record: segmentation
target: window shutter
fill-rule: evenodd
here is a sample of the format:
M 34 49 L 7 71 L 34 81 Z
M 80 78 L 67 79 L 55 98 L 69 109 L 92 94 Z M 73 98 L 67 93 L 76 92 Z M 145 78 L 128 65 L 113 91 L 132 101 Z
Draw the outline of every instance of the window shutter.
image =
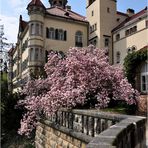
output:
M 46 38 L 49 38 L 49 30 L 47 26 L 46 29 Z
M 55 39 L 59 40 L 58 39 L 58 29 L 56 29 L 55 32 Z
M 64 31 L 64 39 L 66 42 L 67 38 L 67 31 Z

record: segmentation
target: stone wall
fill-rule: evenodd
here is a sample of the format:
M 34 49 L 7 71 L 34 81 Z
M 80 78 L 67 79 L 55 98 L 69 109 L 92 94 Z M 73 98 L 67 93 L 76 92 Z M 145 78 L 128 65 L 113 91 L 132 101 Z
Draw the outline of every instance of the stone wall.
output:
M 36 133 L 35 144 L 36 148 L 84 148 L 86 147 L 86 143 L 65 133 L 47 125 L 42 123 L 38 123 L 37 130 L 36 128 Z
M 36 131 L 36 135 L 35 142 L 36 148 L 146 148 L 146 118 L 138 116 L 131 116 L 114 114 L 110 114 L 96 111 L 80 110 L 70 110 L 72 111 L 64 110 L 60 110 L 54 115 L 39 122 Z

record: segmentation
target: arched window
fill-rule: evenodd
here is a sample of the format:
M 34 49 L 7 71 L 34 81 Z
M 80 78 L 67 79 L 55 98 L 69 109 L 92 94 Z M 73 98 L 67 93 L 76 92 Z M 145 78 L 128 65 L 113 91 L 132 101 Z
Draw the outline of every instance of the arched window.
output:
M 83 39 L 83 35 L 81 31 L 77 31 L 75 35 L 75 46 L 78 47 L 82 47 L 83 45 L 82 41 Z
M 117 64 L 120 63 L 120 59 L 121 55 L 119 51 L 116 53 L 116 62 Z
M 51 39 L 55 39 L 55 33 L 54 28 L 50 28 L 49 31 L 49 38 Z
M 58 34 L 58 39 L 60 40 L 64 40 L 64 33 L 62 29 L 59 29 Z

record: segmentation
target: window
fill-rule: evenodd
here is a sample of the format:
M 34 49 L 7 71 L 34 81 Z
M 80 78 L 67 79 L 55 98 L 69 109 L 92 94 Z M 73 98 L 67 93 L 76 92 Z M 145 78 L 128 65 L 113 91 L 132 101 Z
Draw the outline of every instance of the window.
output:
M 77 31 L 75 35 L 75 45 L 78 47 L 82 47 L 83 46 L 82 41 L 82 32 L 81 31 Z
M 116 40 L 117 42 L 120 38 L 120 34 L 117 34 L 116 36 Z
M 31 24 L 31 32 L 30 30 L 31 35 L 35 35 L 35 24 Z
M 109 14 L 110 12 L 110 8 L 108 6 L 107 11 Z
M 49 31 L 49 38 L 51 39 L 55 39 L 55 33 L 54 28 L 50 28 Z
M 35 48 L 35 60 L 39 60 L 39 49 L 37 48 Z
M 141 91 L 143 92 L 147 92 L 148 90 L 148 74 L 144 73 L 146 74 L 142 73 L 144 74 L 141 74 Z
M 117 64 L 120 63 L 120 54 L 119 50 L 116 54 L 116 62 Z
M 132 46 L 132 51 L 135 51 L 136 50 L 136 46 Z
M 148 28 L 148 20 L 146 20 L 146 28 Z
M 134 26 L 132 32 L 133 30 L 133 33 L 137 31 L 137 26 Z
M 142 64 L 141 71 L 141 92 L 142 92 L 146 93 L 148 90 L 148 67 L 147 62 L 146 62 Z
M 62 29 L 61 28 L 58 32 L 58 39 L 60 40 L 64 40 L 64 33 Z
M 40 35 L 40 28 L 39 24 L 36 24 L 36 35 Z
M 40 50 L 40 59 L 42 62 L 43 58 L 43 52 L 41 48 Z
M 109 45 L 109 38 L 105 38 L 105 47 L 108 47 Z
M 95 30 L 97 30 L 97 24 L 95 24 Z
M 137 49 L 137 47 L 135 46 L 131 46 L 133 47 L 129 47 L 127 50 L 128 55 L 130 53 L 131 53 Z
M 125 31 L 125 35 L 128 36 L 130 34 L 130 30 L 129 29 Z
M 98 41 L 94 40 L 94 44 L 92 45 L 96 46 L 97 42 Z
M 22 63 L 22 68 L 21 66 L 22 70 L 23 71 L 27 68 L 28 62 L 28 58 L 26 58 Z
M 94 16 L 94 12 L 93 10 L 91 15 Z
M 30 50 L 30 61 L 34 61 L 34 51 L 32 47 Z
M 41 25 L 41 28 L 40 33 L 42 37 L 43 35 L 43 25 Z
M 130 49 L 129 47 L 127 50 L 127 53 L 131 53 L 132 51 L 131 47 Z
M 135 27 L 132 27 L 129 29 L 125 31 L 125 35 L 127 36 L 132 34 L 136 32 L 137 30 L 137 26 L 133 26 Z
M 94 25 L 90 26 L 90 33 L 91 33 L 97 30 L 97 24 L 95 23 Z

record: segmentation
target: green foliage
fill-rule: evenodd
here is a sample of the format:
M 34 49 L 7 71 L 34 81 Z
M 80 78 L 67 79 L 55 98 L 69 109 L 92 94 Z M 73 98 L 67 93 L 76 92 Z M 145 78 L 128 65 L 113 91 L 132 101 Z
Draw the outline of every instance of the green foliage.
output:
M 135 87 L 135 83 L 136 71 L 137 66 L 138 66 L 143 62 L 147 60 L 147 48 L 142 49 L 144 50 L 140 50 L 136 52 L 129 53 L 126 57 L 124 61 L 124 65 L 125 71 L 126 76 L 129 82 L 130 83 L 131 83 L 133 87 Z
M 20 97 L 19 94 L 13 94 L 8 91 L 7 74 L 6 72 L 1 72 L 1 83 L 0 81 L 1 89 L 1 102 L 0 106 L 1 112 L 1 123 L 2 139 L 5 139 L 5 137 L 9 131 L 14 130 L 17 132 L 18 127 L 19 129 L 20 124 L 20 120 L 22 116 L 22 110 L 18 109 L 15 109 L 16 104 L 17 106 L 17 101 L 18 101 Z

